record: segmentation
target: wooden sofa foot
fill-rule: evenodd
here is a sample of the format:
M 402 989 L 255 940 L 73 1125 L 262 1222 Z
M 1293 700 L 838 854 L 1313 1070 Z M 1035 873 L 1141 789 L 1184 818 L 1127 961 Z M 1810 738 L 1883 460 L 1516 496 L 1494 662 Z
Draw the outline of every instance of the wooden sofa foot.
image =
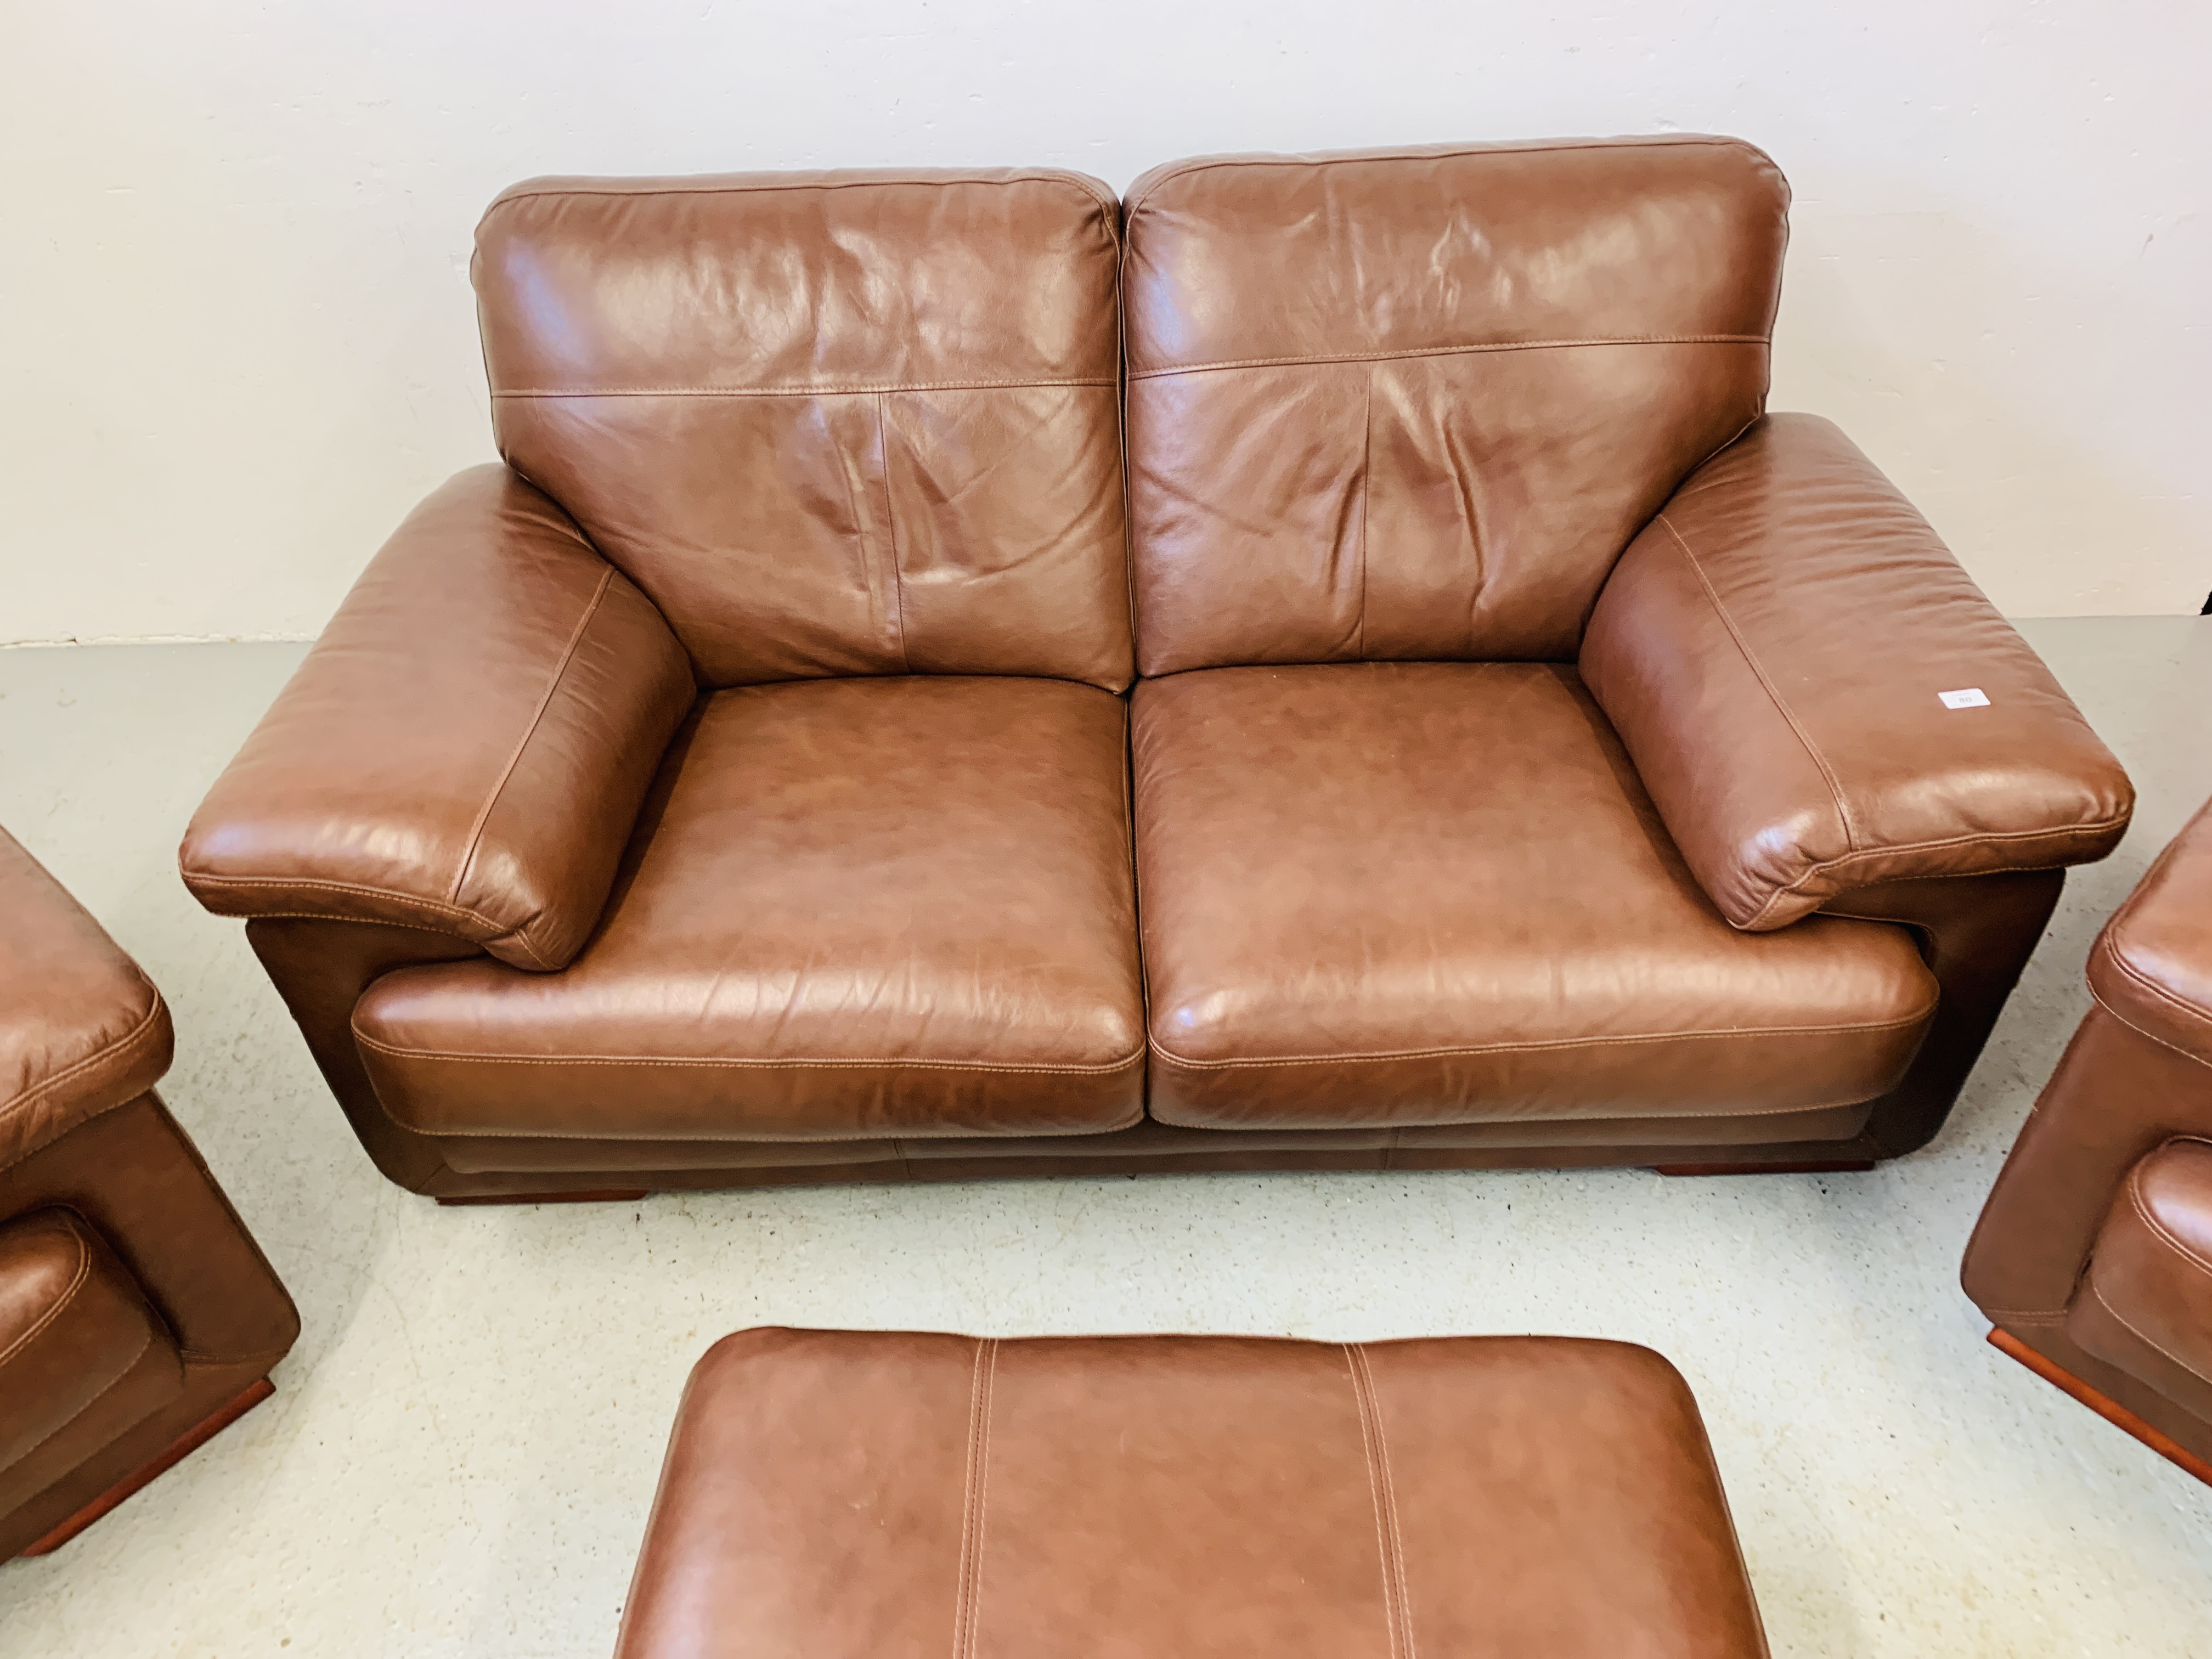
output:
M 1651 1165 L 1656 1174 L 1676 1177 L 1745 1175 L 1866 1172 L 1877 1167 L 1874 1160 L 1837 1159 L 1768 1163 L 1693 1163 Z
M 2154 1426 L 2001 1328 L 1991 1328 L 1986 1339 L 1994 1346 L 2197 1480 L 2212 1486 L 2212 1464 L 2184 1447 Z
M 636 1201 L 648 1195 L 650 1188 L 584 1190 L 546 1193 L 440 1197 L 436 1202 L 444 1206 L 497 1206 Z
M 257 1406 L 274 1395 L 273 1383 L 265 1376 L 256 1381 L 234 1399 L 178 1438 L 167 1449 L 20 1552 L 24 1558 L 50 1554 L 141 1490 Z

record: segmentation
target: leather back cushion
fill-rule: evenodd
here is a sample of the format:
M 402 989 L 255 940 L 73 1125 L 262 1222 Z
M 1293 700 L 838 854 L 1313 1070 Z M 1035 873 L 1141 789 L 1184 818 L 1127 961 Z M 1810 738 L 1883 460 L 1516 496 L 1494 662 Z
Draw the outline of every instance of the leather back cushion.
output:
M 1104 186 L 1070 173 L 784 173 L 672 179 L 538 179 L 513 187 L 493 204 L 478 230 L 474 272 L 499 445 L 509 464 L 560 502 L 599 549 L 657 603 L 710 686 L 838 675 L 919 672 L 1026 674 L 1125 685 L 1131 659 L 1117 391 L 1117 210 Z
M 1568 658 L 1613 560 L 1682 477 L 1762 412 L 1786 227 L 1787 185 L 1762 153 L 1733 139 L 1669 138 L 1433 149 L 1388 154 L 1209 158 L 1158 168 L 1130 186 L 1124 283 L 1132 544 L 1142 673 L 1237 663 Z

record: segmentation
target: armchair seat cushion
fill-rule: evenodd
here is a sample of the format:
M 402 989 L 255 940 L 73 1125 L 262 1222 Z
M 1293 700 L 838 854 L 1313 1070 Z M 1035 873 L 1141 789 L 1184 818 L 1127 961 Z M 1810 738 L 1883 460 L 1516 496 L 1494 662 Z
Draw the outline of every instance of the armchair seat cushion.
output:
M 2134 1165 L 2115 1196 L 2093 1249 L 2086 1280 L 2069 1312 L 2067 1332 L 2082 1348 L 2203 1414 L 2212 1416 L 2212 1142 L 2176 1138 Z
M 51 1477 L 52 1459 L 37 1457 L 62 1431 L 88 1414 L 101 1419 L 110 1438 L 182 1392 L 184 1371 L 175 1344 L 130 1274 L 91 1227 L 66 1210 L 46 1209 L 0 1224 L 0 1474 L 25 1495 L 38 1491 L 44 1480 L 20 1479 L 26 1461 L 37 1459 L 38 1474 Z
M 355 1011 L 356 1036 L 385 1110 L 408 1128 L 446 1135 L 801 1141 L 900 1136 L 1090 1133 L 1128 1126 L 1143 1115 L 1142 1003 L 1129 864 L 1125 705 L 1101 689 L 1044 678 L 901 677 L 787 682 L 712 694 L 672 745 L 598 932 L 565 971 L 537 975 L 483 957 L 402 969 L 374 983 Z
M 1565 665 L 1413 663 L 1210 669 L 1140 683 L 1133 707 L 1139 880 L 1150 993 L 1153 1116 L 1186 1127 L 1280 1128 L 1794 1112 L 1871 1100 L 1896 1085 L 1926 1033 L 1937 988 L 1905 928 L 1821 915 L 1770 934 L 1741 933 L 1724 922 L 1682 863 L 1605 717 Z

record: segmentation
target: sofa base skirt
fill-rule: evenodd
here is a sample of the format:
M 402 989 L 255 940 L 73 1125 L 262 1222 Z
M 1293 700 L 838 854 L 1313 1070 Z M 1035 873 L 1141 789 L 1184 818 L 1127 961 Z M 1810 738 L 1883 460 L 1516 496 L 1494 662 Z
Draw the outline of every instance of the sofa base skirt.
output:
M 515 1137 L 445 1140 L 446 1163 L 418 1190 L 441 1199 L 629 1197 L 638 1192 L 851 1183 L 1274 1171 L 1383 1171 L 1723 1164 L 1739 1168 L 1869 1163 L 1882 1155 L 1865 1133 L 1866 1104 L 1765 1115 L 1708 1119 L 1520 1121 L 1337 1132 L 1194 1131 L 1148 1121 L 1111 1134 L 1058 1138 L 901 1139 L 823 1144 L 602 1141 Z

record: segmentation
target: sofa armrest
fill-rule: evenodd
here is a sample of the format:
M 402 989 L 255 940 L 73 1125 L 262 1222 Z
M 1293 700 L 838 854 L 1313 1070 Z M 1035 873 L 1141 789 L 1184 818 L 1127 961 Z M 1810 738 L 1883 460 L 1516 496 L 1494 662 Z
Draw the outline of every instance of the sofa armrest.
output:
M 2040 660 L 1989 603 L 1917 513 L 1832 424 L 1808 416 L 1768 416 L 1691 475 L 1622 556 L 1597 602 L 1580 652 L 1584 680 L 1614 726 L 1684 859 L 1722 914 L 1737 927 L 1757 932 L 1786 926 L 1848 890 L 1883 882 L 2063 866 L 2105 857 L 2124 831 L 2134 802 L 2130 781 Z
M 0 833 L 0 1171 L 15 1164 L 82 1122 L 144 1094 L 166 1073 L 173 1053 L 171 1016 L 156 990 L 137 966 L 51 875 L 3 830 Z
M 555 970 L 571 960 L 596 923 L 653 773 L 696 692 L 688 658 L 653 605 L 595 550 L 550 499 L 496 464 L 460 473 L 417 508 L 373 561 L 300 668 L 193 817 L 179 854 L 185 882 L 210 911 L 241 916 L 299 915 L 400 924 L 457 935 L 520 969 Z

